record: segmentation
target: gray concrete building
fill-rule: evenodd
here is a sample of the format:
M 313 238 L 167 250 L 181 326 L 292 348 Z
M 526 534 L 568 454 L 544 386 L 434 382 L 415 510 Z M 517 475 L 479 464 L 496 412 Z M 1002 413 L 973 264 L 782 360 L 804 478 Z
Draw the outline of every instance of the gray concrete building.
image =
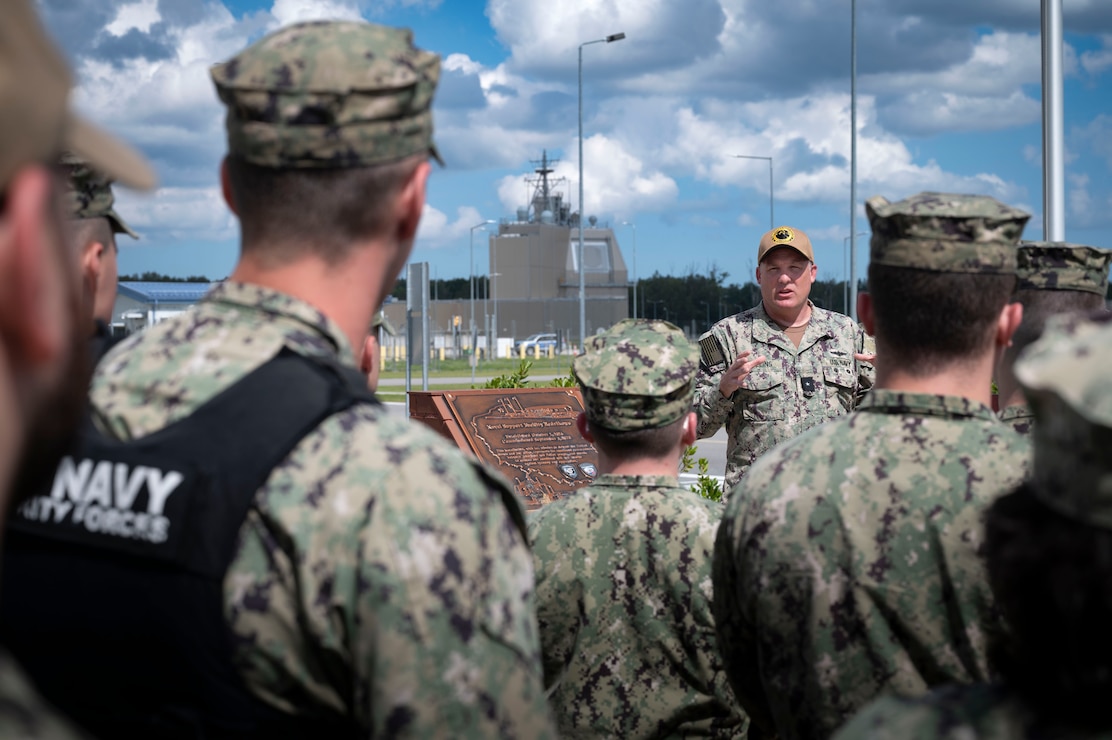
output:
M 579 346 L 579 280 L 578 247 L 580 215 L 572 212 L 559 188 L 565 181 L 550 179 L 552 162 L 544 155 L 528 181 L 532 186 L 531 202 L 519 208 L 513 218 L 502 218 L 495 233 L 488 235 L 488 268 L 490 295 L 477 300 L 474 308 L 479 347 L 494 346 L 496 337 L 501 348 L 538 332 L 558 333 L 564 345 Z M 586 330 L 590 336 L 629 316 L 629 273 L 613 228 L 588 215 L 583 233 Z M 435 337 L 453 333 L 454 316 L 461 317 L 464 347 L 471 314 L 471 301 L 434 301 L 430 301 L 430 334 Z M 388 319 L 398 327 L 406 326 L 406 307 L 404 301 L 385 306 Z

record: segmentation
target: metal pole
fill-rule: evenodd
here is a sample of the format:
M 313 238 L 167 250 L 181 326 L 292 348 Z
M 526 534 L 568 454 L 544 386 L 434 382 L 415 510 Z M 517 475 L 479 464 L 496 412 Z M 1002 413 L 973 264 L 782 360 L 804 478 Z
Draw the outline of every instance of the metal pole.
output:
M 473 386 L 475 380 L 475 368 L 477 359 L 476 348 L 476 330 L 474 316 L 475 290 L 473 255 L 473 245 L 474 231 L 495 222 L 489 219 L 470 227 L 470 265 L 469 269 L 470 275 L 470 314 L 469 341 L 471 356 L 471 381 Z
M 584 236 L 583 232 L 586 219 L 584 204 L 583 157 L 583 89 L 582 80 L 583 58 L 583 46 L 593 42 L 587 42 L 580 45 L 578 51 L 578 135 L 579 205 L 577 259 L 578 284 L 579 332 L 579 345 L 581 349 L 584 345 L 586 320 L 585 315 L 585 284 L 583 259 L 584 251 Z
M 633 314 L 632 318 L 637 318 L 638 310 L 637 298 L 636 257 L 636 227 L 635 223 L 628 221 L 623 221 L 621 225 L 629 225 L 633 230 L 633 249 L 632 253 L 633 257 Z
M 584 186 L 583 137 L 583 47 L 590 44 L 607 43 L 624 39 L 625 33 L 615 33 L 604 38 L 581 43 L 578 48 L 578 153 L 579 185 L 579 212 L 577 256 L 578 264 L 579 339 L 581 351 L 585 343 L 586 321 L 585 300 L 584 251 L 584 225 L 586 218 L 584 199 Z
M 771 156 L 768 158 L 769 164 L 770 214 L 770 230 L 775 229 L 773 186 L 773 159 Z
M 843 300 L 847 315 L 849 314 L 849 277 L 847 261 L 848 260 L 847 245 L 852 237 L 848 236 L 843 239 L 843 273 L 845 277 L 843 289 Z M 864 231 L 856 235 L 859 236 L 865 236 Z
M 421 275 L 423 284 L 421 294 L 421 344 L 420 351 L 422 355 L 422 390 L 427 392 L 429 388 L 429 330 L 430 326 L 428 284 L 428 263 L 422 263 Z
M 470 309 L 469 332 L 472 332 L 474 328 L 474 305 L 475 295 L 474 276 L 473 253 L 473 246 L 474 226 L 470 231 L 469 264 L 469 291 L 470 295 L 469 300 Z M 472 355 L 475 350 L 471 346 Z
M 774 208 L 773 179 L 773 156 L 737 155 L 733 155 L 733 157 L 738 158 L 760 160 L 766 160 L 769 164 L 769 175 L 770 223 L 770 230 L 775 229 Z
M 494 335 L 494 359 L 497 359 L 498 351 L 497 347 L 498 343 L 499 330 L 498 325 L 498 310 L 497 283 L 492 284 L 493 298 L 493 317 L 494 325 L 493 329 Z M 497 243 L 491 244 L 491 258 L 492 262 L 491 279 L 493 280 L 500 275 L 497 270 Z
M 857 321 L 857 298 L 858 290 L 857 284 L 856 213 L 856 170 L 857 146 L 856 115 L 857 111 L 856 88 L 856 0 L 851 0 L 851 139 L 850 178 L 850 280 L 851 281 L 849 315 Z
M 843 273 L 844 277 L 843 292 L 843 307 L 847 315 L 849 315 L 848 307 L 849 297 L 849 277 L 848 254 L 848 243 L 851 237 L 848 236 L 843 239 Z
M 1041 0 L 1043 138 L 1043 238 L 1047 241 L 1065 241 L 1063 110 L 1064 104 L 1063 95 L 1062 0 Z

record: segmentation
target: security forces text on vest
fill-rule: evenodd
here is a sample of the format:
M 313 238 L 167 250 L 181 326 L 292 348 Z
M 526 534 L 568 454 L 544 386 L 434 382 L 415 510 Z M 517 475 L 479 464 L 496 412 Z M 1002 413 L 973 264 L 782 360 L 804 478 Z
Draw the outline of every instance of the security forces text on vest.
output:
M 31 499 L 21 507 L 20 514 L 31 521 L 66 523 L 83 527 L 88 531 L 157 543 L 166 542 L 171 521 L 164 515 L 165 502 L 185 478 L 177 471 L 165 471 L 142 465 L 131 467 L 125 463 L 84 459 L 77 464 L 72 457 L 66 457 L 59 466 L 50 495 Z

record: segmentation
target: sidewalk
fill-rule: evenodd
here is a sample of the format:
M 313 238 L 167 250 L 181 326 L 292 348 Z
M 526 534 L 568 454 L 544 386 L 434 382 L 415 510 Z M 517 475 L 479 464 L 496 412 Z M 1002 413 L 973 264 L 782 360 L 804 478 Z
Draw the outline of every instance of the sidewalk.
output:
M 471 384 L 471 374 L 459 376 L 434 376 L 430 374 L 429 381 L 430 388 L 451 384 Z M 527 380 L 531 385 L 537 382 L 545 382 L 560 378 L 566 377 L 568 373 L 554 374 L 543 374 L 530 374 Z M 404 378 L 383 378 L 379 380 L 379 388 L 399 388 L 404 389 L 406 382 Z M 493 374 L 476 373 L 474 382 L 476 387 L 482 387 L 490 378 L 498 377 L 504 373 Z M 412 387 L 420 390 L 422 380 L 420 372 L 414 374 L 412 381 Z

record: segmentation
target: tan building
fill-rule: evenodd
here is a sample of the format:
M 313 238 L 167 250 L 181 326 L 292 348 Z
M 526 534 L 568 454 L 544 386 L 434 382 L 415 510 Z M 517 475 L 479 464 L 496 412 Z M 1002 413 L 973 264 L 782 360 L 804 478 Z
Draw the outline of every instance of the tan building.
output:
M 580 346 L 579 315 L 578 214 L 572 213 L 557 188 L 561 181 L 552 181 L 550 163 L 545 154 L 530 181 L 534 187 L 531 205 L 518 209 L 515 218 L 500 221 L 497 233 L 488 235 L 489 296 L 477 296 L 474 309 L 480 348 L 488 347 L 487 333 L 497 336 L 502 348 L 537 332 L 556 332 L 564 345 Z M 627 267 L 613 230 L 590 216 L 583 232 L 586 330 L 590 336 L 629 316 L 629 284 Z M 471 315 L 470 300 L 456 301 L 430 301 L 430 328 L 434 346 L 468 347 L 467 332 Z M 396 326 L 405 327 L 405 302 L 386 305 L 387 318 Z M 464 336 L 457 340 L 453 331 L 455 316 L 461 317 L 459 329 Z

